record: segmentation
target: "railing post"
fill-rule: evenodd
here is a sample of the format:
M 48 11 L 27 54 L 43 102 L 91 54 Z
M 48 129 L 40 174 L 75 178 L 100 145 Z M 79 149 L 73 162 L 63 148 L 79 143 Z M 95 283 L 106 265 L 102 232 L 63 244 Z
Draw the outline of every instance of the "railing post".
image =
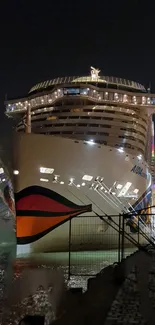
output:
M 122 262 L 121 261 L 121 214 L 119 214 L 119 229 L 118 244 L 118 263 Z
M 124 215 L 122 215 L 122 241 L 121 254 L 121 261 L 124 257 Z
M 139 229 L 139 214 L 138 216 L 138 246 L 140 242 Z
M 69 255 L 68 270 L 68 280 L 70 280 L 71 272 L 71 221 L 72 221 L 70 218 L 69 223 Z

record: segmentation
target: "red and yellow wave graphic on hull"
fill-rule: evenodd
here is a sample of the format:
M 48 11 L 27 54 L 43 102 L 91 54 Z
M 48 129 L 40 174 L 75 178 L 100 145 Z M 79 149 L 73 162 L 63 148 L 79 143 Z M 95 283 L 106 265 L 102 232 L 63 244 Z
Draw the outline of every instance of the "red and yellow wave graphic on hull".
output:
M 26 188 L 15 195 L 16 207 L 16 212 L 17 244 L 28 244 L 33 242 L 41 238 L 54 229 L 70 219 L 85 212 L 92 211 L 92 205 L 80 206 L 75 204 L 62 196 L 51 190 L 38 186 L 32 186 L 27 188 Z

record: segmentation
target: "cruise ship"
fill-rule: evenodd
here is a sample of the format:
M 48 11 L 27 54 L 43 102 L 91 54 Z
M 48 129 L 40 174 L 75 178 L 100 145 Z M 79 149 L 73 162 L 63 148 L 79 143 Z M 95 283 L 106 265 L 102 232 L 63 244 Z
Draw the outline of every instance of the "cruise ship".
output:
M 118 244 L 118 234 L 107 222 L 108 215 L 118 224 L 118 214 L 128 214 L 132 213 L 136 215 L 138 211 L 151 206 L 151 176 L 150 169 L 154 148 L 152 148 L 154 127 L 152 120 L 155 104 L 155 96 L 147 92 L 144 86 L 138 83 L 125 79 L 100 75 L 100 70 L 91 67 L 90 75 L 78 77 L 66 77 L 45 81 L 32 87 L 27 95 L 21 98 L 11 99 L 5 102 L 7 117 L 15 119 L 16 129 L 14 140 L 14 181 L 16 208 L 17 239 L 19 252 L 24 253 L 31 252 L 68 251 L 70 226 L 75 250 L 99 249 L 102 245 L 102 249 L 116 248 Z M 142 221 L 148 228 L 152 227 L 150 218 L 142 217 Z M 130 222 L 130 230 L 127 222 L 128 232 L 133 230 Z

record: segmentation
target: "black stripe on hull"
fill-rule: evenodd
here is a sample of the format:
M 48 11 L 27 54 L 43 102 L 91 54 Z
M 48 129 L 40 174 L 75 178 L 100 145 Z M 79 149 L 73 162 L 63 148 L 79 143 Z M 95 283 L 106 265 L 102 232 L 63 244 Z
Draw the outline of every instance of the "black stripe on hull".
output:
M 31 186 L 24 189 L 17 193 L 15 193 L 15 201 L 17 202 L 21 199 L 28 196 L 33 195 L 41 195 L 47 197 L 60 203 L 66 206 L 71 208 L 76 209 L 82 208 L 83 210 L 83 207 L 84 206 L 75 204 L 59 194 L 54 191 L 51 190 L 43 187 L 37 186 Z
M 91 205 L 87 205 L 89 206 L 83 206 L 83 209 L 74 210 L 63 212 L 50 212 L 46 211 L 32 210 L 17 210 L 16 215 L 18 217 L 26 216 L 29 217 L 51 217 L 64 216 L 70 214 L 70 215 L 74 213 L 81 214 L 81 213 L 90 212 L 92 211 Z

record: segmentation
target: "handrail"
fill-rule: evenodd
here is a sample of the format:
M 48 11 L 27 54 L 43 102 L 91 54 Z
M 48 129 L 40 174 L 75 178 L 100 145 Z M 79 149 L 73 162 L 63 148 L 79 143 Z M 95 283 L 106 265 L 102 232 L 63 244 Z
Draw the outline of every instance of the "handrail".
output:
M 144 246 L 145 245 L 140 244 L 139 241 L 134 238 L 129 234 L 126 231 L 123 226 L 123 225 L 121 226 L 117 223 L 115 222 L 111 216 L 103 216 L 105 217 L 96 214 L 101 220 L 105 222 L 111 227 L 119 233 L 121 233 L 121 235 L 131 243 L 136 246 L 136 247 L 140 249 L 148 251 L 147 250 L 147 246 L 151 246 L 150 245 L 155 248 L 155 244 L 154 243 L 147 235 L 142 229 L 138 228 L 138 231 L 141 236 L 148 242 L 148 244 Z M 125 220 L 124 215 L 119 215 L 120 218 L 121 216 L 123 219 L 122 218 L 123 224 Z M 104 218 L 106 217 L 111 220 L 109 221 L 111 222 L 106 221 L 108 220 Z M 139 215 L 138 219 L 140 217 Z M 113 225 L 111 223 L 112 221 Z M 124 247 L 121 248 L 124 249 Z M 135 224 L 137 227 L 136 223 Z M 118 214 L 117 216 L 118 218 Z

